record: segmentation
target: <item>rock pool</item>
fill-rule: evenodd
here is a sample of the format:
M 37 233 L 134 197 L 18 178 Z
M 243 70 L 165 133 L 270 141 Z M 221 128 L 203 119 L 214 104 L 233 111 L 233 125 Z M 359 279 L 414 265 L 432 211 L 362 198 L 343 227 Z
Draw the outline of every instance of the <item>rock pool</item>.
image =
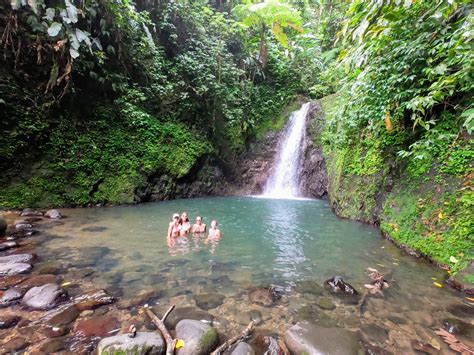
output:
M 263 352 L 259 336 L 274 335 L 275 339 L 281 338 L 292 325 L 300 321 L 308 321 L 319 327 L 341 328 L 331 334 L 345 334 L 350 330 L 366 348 L 378 353 L 384 349 L 391 352 L 408 354 L 423 346 L 435 352 L 450 353 L 449 349 L 435 331 L 453 324 L 462 324 L 454 333 L 458 339 L 472 346 L 474 313 L 468 298 L 444 284 L 445 273 L 426 261 L 409 256 L 384 239 L 376 228 L 336 217 L 325 200 L 287 200 L 244 197 L 217 197 L 180 200 L 131 206 L 60 210 L 67 218 L 57 221 L 38 221 L 37 226 L 41 233 L 23 248 L 33 248 L 38 257 L 31 274 L 56 275 L 71 298 L 103 288 L 117 299 L 115 303 L 84 311 L 65 324 L 66 328 L 61 336 L 63 350 L 77 352 L 93 350 L 100 338 L 125 331 L 132 323 L 145 330 L 154 328 L 144 317 L 142 306 L 146 303 L 162 313 L 172 303 L 177 307 L 168 320 L 170 330 L 183 318 L 204 320 L 215 325 L 221 339 L 242 330 L 250 320 L 258 321 L 251 342 L 257 353 Z M 205 238 L 196 236 L 177 239 L 173 245 L 168 245 L 166 239 L 167 226 L 173 213 L 187 211 L 192 222 L 198 213 L 209 226 L 212 218 L 218 220 L 223 237 L 218 243 L 204 243 Z M 14 328 L 0 331 L 6 342 L 22 337 L 33 343 L 41 344 L 54 336 L 34 331 L 44 323 L 44 311 L 27 312 L 20 303 L 0 311 L 3 317 L 17 315 L 25 320 Z M 345 297 L 333 294 L 324 287 L 324 281 L 338 274 L 359 292 L 359 297 Z M 390 286 L 381 294 L 364 296 L 364 285 L 371 282 L 366 267 L 374 268 L 384 275 Z M 318 341 L 335 342 L 331 337 L 318 337 Z

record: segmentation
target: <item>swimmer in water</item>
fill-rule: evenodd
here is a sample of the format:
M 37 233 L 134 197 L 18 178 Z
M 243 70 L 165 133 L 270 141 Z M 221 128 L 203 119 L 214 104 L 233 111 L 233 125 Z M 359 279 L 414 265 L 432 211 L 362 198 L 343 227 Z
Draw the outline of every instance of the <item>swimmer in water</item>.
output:
M 216 220 L 212 220 L 211 222 L 211 226 L 209 230 L 208 238 L 206 239 L 206 243 L 209 241 L 215 241 L 220 240 L 221 236 L 221 233 L 219 229 L 218 230 L 218 225 Z
M 185 236 L 186 235 L 190 232 L 191 228 L 191 224 L 190 224 L 188 216 L 186 212 L 183 212 L 181 216 L 180 222 L 179 222 L 181 226 L 179 235 L 181 236 Z
M 192 227 L 192 233 L 197 234 L 201 234 L 206 232 L 206 224 L 202 223 L 202 217 L 197 215 L 195 223 Z
M 180 221 L 180 217 L 178 213 L 174 213 L 176 214 L 173 214 L 172 220 L 169 224 L 169 226 L 167 236 L 169 238 L 175 238 L 179 236 L 180 234 L 181 226 Z

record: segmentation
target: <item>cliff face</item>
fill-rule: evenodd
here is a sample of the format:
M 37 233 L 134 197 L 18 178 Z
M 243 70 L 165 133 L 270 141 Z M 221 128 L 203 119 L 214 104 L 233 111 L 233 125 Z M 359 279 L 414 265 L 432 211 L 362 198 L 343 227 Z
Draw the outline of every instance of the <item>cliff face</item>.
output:
M 339 145 L 329 139 L 323 128 L 322 135 L 322 145 L 328 173 L 328 197 L 334 212 L 339 216 L 361 221 L 379 226 L 383 234 L 409 253 L 416 256 L 423 256 L 453 273 L 466 268 L 471 270 L 459 274 L 456 280 L 452 279 L 459 289 L 472 290 L 474 281 L 472 271 L 472 265 L 474 245 L 473 198 L 472 175 L 469 171 L 469 161 L 465 158 L 472 155 L 471 137 L 459 137 L 456 146 L 447 146 L 444 162 L 435 159 L 427 163 L 421 161 L 415 164 L 399 159 L 396 151 L 382 148 L 377 137 L 356 136 L 344 137 L 344 144 Z M 337 105 L 337 96 L 323 99 L 324 113 L 320 113 L 328 125 L 338 126 L 332 111 Z M 319 143 L 321 136 L 315 135 L 312 140 Z M 446 127 L 452 125 L 451 121 L 446 121 Z

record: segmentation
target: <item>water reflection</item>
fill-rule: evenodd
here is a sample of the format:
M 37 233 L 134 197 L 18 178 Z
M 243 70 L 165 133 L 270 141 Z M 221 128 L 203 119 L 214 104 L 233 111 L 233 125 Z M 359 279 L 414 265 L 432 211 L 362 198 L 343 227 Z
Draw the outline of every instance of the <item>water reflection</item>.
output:
M 298 209 L 302 207 L 293 204 L 289 204 L 285 201 L 268 199 L 265 205 L 267 209 L 266 214 L 267 218 L 262 219 L 262 223 L 267 235 L 267 239 L 272 244 L 275 251 L 274 270 L 278 271 L 286 278 L 291 278 L 299 275 L 298 269 L 298 265 L 306 261 L 303 243 L 304 231 L 299 227 L 301 223 L 300 219 L 305 215 Z

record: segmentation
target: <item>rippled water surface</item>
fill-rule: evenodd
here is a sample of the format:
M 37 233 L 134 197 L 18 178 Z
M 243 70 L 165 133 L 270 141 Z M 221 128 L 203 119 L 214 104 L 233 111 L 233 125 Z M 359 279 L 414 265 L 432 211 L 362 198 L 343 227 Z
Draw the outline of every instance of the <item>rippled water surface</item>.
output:
M 123 302 L 149 290 L 161 291 L 159 297 L 151 301 L 164 305 L 175 303 L 179 306 L 196 306 L 195 296 L 203 294 L 216 294 L 226 296 L 221 304 L 207 310 L 221 320 L 222 329 L 241 329 L 238 317 L 241 312 L 257 308 L 265 321 L 258 327 L 281 335 L 292 323 L 302 319 L 310 319 L 324 325 L 358 330 L 366 324 L 374 325 L 388 332 L 365 331 L 369 342 L 393 351 L 403 349 L 413 351 L 410 343 L 414 338 L 427 342 L 434 339 L 444 352 L 449 351 L 433 331 L 441 327 L 444 319 L 455 316 L 470 324 L 473 319 L 462 295 L 450 289 L 435 287 L 434 281 L 443 282 L 443 272 L 424 261 L 408 256 L 382 237 L 377 229 L 363 224 L 337 218 L 331 211 L 326 201 L 316 200 L 278 200 L 258 198 L 224 198 L 191 199 L 122 207 L 62 210 L 67 217 L 46 231 L 53 236 L 40 246 L 38 252 L 44 260 L 56 260 L 65 264 L 66 280 L 112 289 Z M 390 282 L 390 288 L 384 291 L 384 297 L 370 297 L 362 306 L 351 304 L 322 290 L 317 290 L 311 285 L 322 286 L 325 279 L 338 275 L 362 293 L 370 280 L 365 271 L 367 267 L 377 268 Z M 168 247 L 166 240 L 167 227 L 173 213 L 187 211 L 192 221 L 198 213 L 209 226 L 211 219 L 218 219 L 223 238 L 218 244 L 205 244 L 202 237 L 179 238 L 174 246 Z M 250 302 L 248 294 L 254 288 L 274 286 L 281 297 L 272 307 L 266 307 Z M 322 296 L 333 298 L 334 309 L 317 306 Z M 77 280 L 78 270 L 91 269 L 91 274 Z M 460 307 L 466 312 L 453 314 L 452 307 Z M 378 338 L 370 340 L 374 332 Z

